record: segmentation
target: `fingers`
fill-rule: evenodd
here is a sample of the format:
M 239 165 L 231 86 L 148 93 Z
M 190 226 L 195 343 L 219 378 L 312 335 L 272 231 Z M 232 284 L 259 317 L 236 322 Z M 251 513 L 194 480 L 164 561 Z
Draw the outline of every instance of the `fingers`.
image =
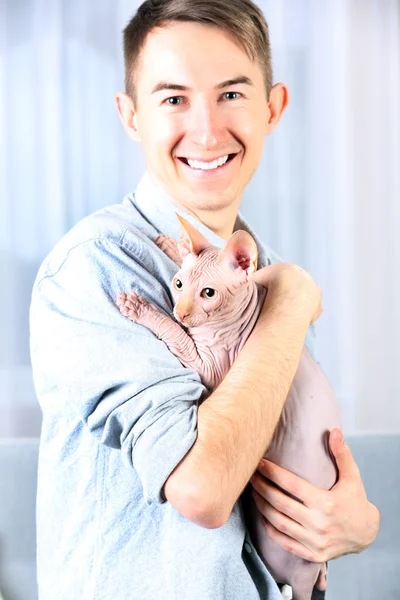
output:
M 126 298 L 126 294 L 122 292 L 120 292 L 117 297 L 117 305 L 120 306 L 125 304 Z
M 308 523 L 309 517 L 308 515 L 309 509 L 298 501 L 288 496 L 271 484 L 263 477 L 256 474 L 250 480 L 254 490 L 257 492 L 257 496 L 260 496 L 262 500 L 258 500 L 258 504 L 261 511 L 268 519 L 268 515 L 262 510 L 264 503 L 269 507 L 274 509 L 275 512 L 282 513 L 292 520 L 297 522 L 302 526 Z
M 275 483 L 280 487 L 303 502 L 308 508 L 320 506 L 321 496 L 326 492 L 318 488 L 307 481 L 288 471 L 270 461 L 263 459 L 257 469 L 262 475 Z
M 360 472 L 349 447 L 344 441 L 340 429 L 336 428 L 331 431 L 329 441 L 331 450 L 334 456 L 339 472 L 339 481 L 348 478 L 361 479 Z
M 278 511 L 261 496 L 255 489 L 252 494 L 258 509 L 266 521 L 275 527 L 279 531 L 305 545 L 310 542 L 310 537 L 304 527 L 297 522 Z
M 315 585 L 320 591 L 325 591 L 329 588 L 328 587 L 326 576 L 327 571 L 326 564 L 327 563 L 324 563 L 319 574 L 319 576 Z
M 312 562 L 323 562 L 332 557 L 327 554 L 328 547 L 326 543 L 326 535 L 311 521 L 312 515 L 304 516 L 305 527 L 296 519 L 291 518 L 279 510 L 282 508 L 286 513 L 286 508 L 284 504 L 285 500 L 281 500 L 276 509 L 269 501 L 274 502 L 270 492 L 273 486 L 269 485 L 268 493 L 265 494 L 265 487 L 260 495 L 255 488 L 252 493 L 253 498 L 262 516 L 262 524 L 270 537 L 285 550 Z M 292 499 L 288 498 L 287 503 L 297 503 L 302 510 L 306 512 L 312 512 L 307 508 Z M 285 495 L 279 490 L 277 490 L 278 494 Z M 267 501 L 265 495 L 269 496 Z
M 268 536 L 285 550 L 299 557 L 312 562 L 320 562 L 318 555 L 305 545 L 291 536 L 291 534 L 281 531 L 271 522 L 262 517 L 262 522 L 266 532 L 268 533 Z M 289 523 L 288 528 L 288 533 L 291 528 Z M 300 528 L 302 526 L 298 525 L 296 526 Z

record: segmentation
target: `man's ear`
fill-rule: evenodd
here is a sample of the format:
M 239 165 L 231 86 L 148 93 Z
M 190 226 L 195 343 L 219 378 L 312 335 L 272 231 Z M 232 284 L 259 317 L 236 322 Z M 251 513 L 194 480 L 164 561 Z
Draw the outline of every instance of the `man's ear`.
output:
M 287 86 L 283 83 L 279 83 L 274 85 L 271 89 L 268 105 L 268 109 L 269 115 L 265 130 L 266 135 L 270 134 L 276 127 L 289 103 L 289 94 Z
M 194 227 L 185 219 L 176 213 L 176 215 L 182 226 L 180 239 L 178 243 L 178 250 L 182 260 L 189 254 L 199 255 L 203 250 L 211 245 L 209 241 Z
M 224 262 L 234 271 L 243 272 L 245 273 L 246 277 L 257 270 L 258 248 L 253 238 L 247 231 L 239 230 L 234 232 L 225 245 L 219 252 L 219 261 Z
M 129 137 L 135 141 L 140 142 L 141 138 L 138 127 L 137 120 L 137 114 L 134 107 L 132 99 L 124 92 L 118 92 L 116 96 L 116 104 L 118 113 L 125 130 L 128 133 Z

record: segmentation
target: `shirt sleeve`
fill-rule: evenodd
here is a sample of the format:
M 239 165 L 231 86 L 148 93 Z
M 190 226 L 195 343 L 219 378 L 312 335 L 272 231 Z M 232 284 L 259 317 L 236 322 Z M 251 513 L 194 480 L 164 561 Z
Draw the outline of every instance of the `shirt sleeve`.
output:
M 121 451 L 123 461 L 136 470 L 143 486 L 144 497 L 148 503 L 167 501 L 162 490 L 168 477 L 193 445 L 197 436 L 197 408 L 200 398 L 207 393 L 197 372 L 184 366 L 150 330 L 132 322 L 121 314 L 116 304 L 117 293 L 135 291 L 167 313 L 172 314 L 172 306 L 167 287 L 153 275 L 140 246 L 134 254 L 119 244 L 105 238 L 87 241 L 72 248 L 57 270 L 39 279 L 33 290 L 30 318 L 31 326 L 31 354 L 36 392 L 43 412 L 43 419 L 62 424 L 72 420 L 83 423 L 99 443 Z

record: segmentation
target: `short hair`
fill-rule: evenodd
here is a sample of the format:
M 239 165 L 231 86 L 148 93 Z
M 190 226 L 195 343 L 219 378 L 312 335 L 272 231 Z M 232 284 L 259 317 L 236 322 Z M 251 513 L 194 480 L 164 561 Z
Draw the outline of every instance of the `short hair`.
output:
M 137 88 L 135 78 L 139 66 L 140 56 L 148 35 L 156 27 L 161 27 L 173 22 L 196 22 L 219 28 L 230 34 L 246 52 L 252 61 L 258 60 L 263 72 L 267 99 L 269 100 L 273 80 L 272 63 L 268 25 L 260 8 L 250 0 L 145 0 L 138 9 L 123 31 L 123 43 L 125 74 L 125 91 L 131 98 L 137 109 Z

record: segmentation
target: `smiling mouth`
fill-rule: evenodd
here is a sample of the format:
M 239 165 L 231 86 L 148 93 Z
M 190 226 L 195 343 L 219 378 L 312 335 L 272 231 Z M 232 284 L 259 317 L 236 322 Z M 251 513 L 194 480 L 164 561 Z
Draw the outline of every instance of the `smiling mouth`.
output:
M 220 158 L 214 161 L 210 161 L 204 162 L 200 161 L 188 159 L 185 157 L 177 157 L 180 161 L 189 166 L 193 169 L 203 170 L 213 170 L 217 168 L 221 168 L 230 162 L 238 153 L 227 154 L 228 158 L 222 165 L 215 165 Z M 206 169 L 199 165 L 209 165 Z M 210 164 L 214 166 L 210 168 Z M 189 161 L 193 164 L 188 163 Z

